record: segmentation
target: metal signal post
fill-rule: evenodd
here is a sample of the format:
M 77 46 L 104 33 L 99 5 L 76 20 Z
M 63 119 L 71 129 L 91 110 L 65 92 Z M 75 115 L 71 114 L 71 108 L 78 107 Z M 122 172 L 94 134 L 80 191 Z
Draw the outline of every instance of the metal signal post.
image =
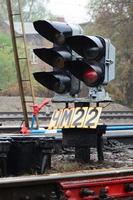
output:
M 87 102 L 91 101 L 98 102 L 110 99 L 105 91 L 103 86 L 107 85 L 109 82 L 115 78 L 115 49 L 109 40 L 104 38 L 100 36 L 87 36 L 83 35 L 80 27 L 78 26 L 60 22 L 50 22 L 42 20 L 34 21 L 34 26 L 38 33 L 53 43 L 53 48 L 46 48 L 34 49 L 34 53 L 42 60 L 53 67 L 53 72 L 38 72 L 34 73 L 35 79 L 44 86 L 51 90 L 60 95 L 58 99 L 60 102 L 66 95 L 66 100 L 64 101 L 68 101 L 69 97 L 74 97 L 80 92 L 80 81 L 81 81 L 90 88 L 89 93 L 89 97 L 87 100 Z M 76 98 L 72 99 L 70 101 L 75 101 Z

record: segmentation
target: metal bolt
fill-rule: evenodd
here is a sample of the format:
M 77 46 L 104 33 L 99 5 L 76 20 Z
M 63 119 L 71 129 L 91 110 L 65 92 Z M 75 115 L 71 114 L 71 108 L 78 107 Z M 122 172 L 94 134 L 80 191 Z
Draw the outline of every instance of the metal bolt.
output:
M 94 191 L 87 188 L 82 188 L 80 191 L 80 196 L 82 197 L 86 197 L 92 195 L 96 194 L 95 193 Z
M 46 195 L 44 194 L 40 195 L 37 197 L 37 200 L 46 200 Z
M 50 196 L 50 200 L 58 200 L 57 197 L 56 192 L 54 191 L 52 191 Z
M 104 187 L 106 188 L 101 188 L 100 191 L 99 196 L 100 200 L 116 200 L 108 195 L 109 189 L 109 187 Z
M 30 200 L 30 198 L 27 194 L 26 196 L 22 197 L 21 200 Z
M 71 190 L 67 190 L 65 193 L 66 198 L 67 197 L 71 197 L 71 193 L 72 195 Z
M 125 191 L 128 192 L 132 192 L 133 190 L 133 183 L 128 183 L 126 184 L 125 185 Z

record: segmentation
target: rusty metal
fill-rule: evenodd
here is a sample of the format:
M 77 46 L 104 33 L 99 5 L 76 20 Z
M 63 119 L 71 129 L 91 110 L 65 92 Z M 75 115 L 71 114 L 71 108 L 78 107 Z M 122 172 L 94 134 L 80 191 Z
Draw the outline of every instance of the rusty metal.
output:
M 16 69 L 18 82 L 20 94 L 22 106 L 23 111 L 24 115 L 24 119 L 27 126 L 29 126 L 28 119 L 27 110 L 26 106 L 25 101 L 24 91 L 22 81 L 22 77 L 20 68 L 19 57 L 17 49 L 17 46 L 15 38 L 15 33 L 13 19 L 12 8 L 11 1 L 9 0 L 5 1 L 7 2 L 8 18 L 9 16 L 10 28 L 12 41 L 14 56 Z
M 7 0 L 7 5 L 8 15 L 10 26 L 11 35 L 13 48 L 15 63 L 17 73 L 17 77 L 18 81 L 19 89 L 21 100 L 22 108 L 24 116 L 25 125 L 29 128 L 29 123 L 27 111 L 27 105 L 25 105 L 30 102 L 27 100 L 26 101 L 24 85 L 26 81 L 27 82 L 31 93 L 31 98 L 30 103 L 34 104 L 35 102 L 34 91 L 32 86 L 30 70 L 30 66 L 28 56 L 28 54 L 26 42 L 25 30 L 23 20 L 23 16 L 21 8 L 21 1 L 19 0 L 16 3 L 18 7 L 18 13 L 13 13 L 12 8 L 13 10 L 14 2 L 11 0 Z M 20 35 L 16 35 L 14 25 L 14 16 L 18 16 L 20 21 L 22 32 L 22 34 Z M 17 47 L 17 38 L 21 38 L 23 42 L 24 48 L 24 57 L 20 56 Z M 21 70 L 21 60 L 25 60 L 25 69 L 27 78 L 23 77 Z M 36 116 L 37 128 L 38 126 L 38 119 Z
M 59 200 L 81 200 L 85 199 L 90 200 L 114 200 L 119 199 L 126 200 L 133 197 L 133 187 L 132 189 L 133 181 L 133 169 L 128 169 L 118 170 L 110 170 L 98 172 L 99 171 L 90 171 L 74 173 L 53 174 L 40 176 L 32 176 L 1 178 L 0 181 L 0 200 L 12 200 L 29 199 L 33 199 L 38 200 L 36 199 Z

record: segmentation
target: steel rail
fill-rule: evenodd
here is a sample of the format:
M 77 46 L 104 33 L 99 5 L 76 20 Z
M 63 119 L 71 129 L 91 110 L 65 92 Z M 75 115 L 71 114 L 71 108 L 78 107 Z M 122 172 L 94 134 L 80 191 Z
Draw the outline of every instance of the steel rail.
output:
M 91 199 L 104 199 L 102 198 L 97 198 L 104 194 L 112 200 L 116 197 L 125 197 L 119 199 L 131 199 L 133 196 L 132 184 L 133 178 L 133 169 L 114 170 L 110 169 L 106 171 L 104 169 L 100 172 L 95 170 L 91 171 L 77 172 L 74 173 L 50 174 L 38 176 L 30 176 L 2 178 L 0 180 L 0 200 L 13 200 L 18 199 L 27 200 L 34 199 L 41 200 L 46 199 L 51 200 L 60 199 L 81 199 L 81 191 L 92 191 L 94 195 Z M 109 188 L 111 192 L 109 194 L 103 189 L 108 189 Z M 89 185 L 91 188 L 91 190 L 88 190 Z M 95 193 L 96 189 L 100 192 Z M 75 198 L 68 198 L 72 196 Z
M 120 140 L 119 139 L 124 142 L 126 142 L 126 139 L 129 139 L 129 143 L 133 143 L 133 139 L 132 141 L 133 135 L 133 131 L 131 130 L 126 131 L 126 134 L 125 131 L 121 130 L 117 130 L 115 131 L 107 131 L 106 134 L 103 135 L 103 138 L 108 139 L 116 139 Z M 11 130 L 10 127 L 7 127 L 7 129 L 4 129 L 0 128 L 0 138 L 5 138 L 9 139 L 7 138 L 21 137 L 19 138 L 24 137 L 24 135 L 20 133 L 20 129 L 18 126 L 15 130 L 15 126 L 14 128 L 13 126 Z M 56 140 L 60 140 L 58 139 L 62 140 L 62 133 L 58 131 L 57 132 L 55 131 L 52 132 L 52 131 L 48 133 L 49 132 L 44 133 L 44 131 L 42 134 L 42 129 L 40 133 L 36 133 L 36 131 L 33 132 L 33 133 L 25 135 L 25 137 L 30 137 L 28 138 L 33 137 L 33 138 L 38 137 L 54 137 L 55 139 Z
M 100 171 L 98 170 L 87 170 L 80 172 L 72 173 L 74 172 L 65 173 L 61 173 L 42 175 L 26 176 L 12 177 L 4 178 L 0 178 L 0 188 L 8 187 L 11 186 L 15 186 L 17 187 L 25 185 L 33 185 L 43 183 L 47 183 L 61 181 L 72 179 L 73 180 L 78 179 L 97 178 L 103 178 L 125 176 L 129 176 L 133 175 L 133 169 L 129 168 L 125 168 L 127 169 L 104 169 Z
M 113 111 L 110 110 L 106 111 L 105 110 L 101 112 L 103 112 L 103 114 L 108 114 L 106 115 L 111 114 L 133 114 L 133 110 L 125 111 L 115 111 L 117 110 Z M 21 115 L 24 113 L 20 111 L 10 111 L 12 112 L 4 111 L 0 111 L 0 115 L 15 115 L 13 114 Z M 48 114 L 53 112 L 51 111 L 42 111 L 44 112 L 39 112 L 39 114 L 44 115 L 46 114 L 44 113 Z M 32 112 L 28 112 L 28 114 L 32 114 Z
M 133 111 L 103 111 L 101 115 L 101 119 L 127 119 L 125 118 L 133 119 Z M 24 117 L 23 118 L 23 113 L 21 112 L 0 112 L 0 119 L 1 123 L 3 121 L 22 121 Z M 52 115 L 52 111 L 50 112 L 43 112 L 39 113 L 38 118 L 41 120 L 48 120 L 50 119 Z M 29 120 L 31 120 L 32 116 L 32 112 L 29 112 L 28 115 Z

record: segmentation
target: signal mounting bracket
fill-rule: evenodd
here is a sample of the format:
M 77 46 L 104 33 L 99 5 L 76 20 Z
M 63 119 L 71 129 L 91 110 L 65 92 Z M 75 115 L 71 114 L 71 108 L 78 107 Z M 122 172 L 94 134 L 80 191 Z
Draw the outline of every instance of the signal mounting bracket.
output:
M 105 91 L 104 87 L 103 86 L 99 86 L 99 87 L 90 88 L 89 91 L 88 97 L 90 100 L 90 102 L 111 102 L 112 101 L 110 95 L 109 97 L 109 93 Z

